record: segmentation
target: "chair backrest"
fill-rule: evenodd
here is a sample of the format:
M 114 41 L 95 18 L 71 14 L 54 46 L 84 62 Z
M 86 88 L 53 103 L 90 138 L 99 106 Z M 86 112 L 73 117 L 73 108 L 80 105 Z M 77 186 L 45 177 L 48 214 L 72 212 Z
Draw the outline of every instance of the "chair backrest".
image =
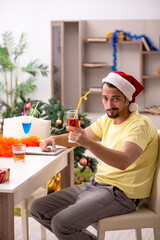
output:
M 20 116 L 18 117 L 8 118 L 4 119 L 3 132 L 3 136 L 6 137 L 22 138 L 26 137 L 25 136 L 22 125 L 22 116 Z M 49 120 L 45 120 L 32 117 L 32 122 L 30 132 L 28 136 L 36 136 L 42 139 L 48 138 L 50 135 L 51 121 Z
M 158 140 L 159 144 L 158 145 L 159 147 L 157 161 L 157 165 L 155 174 L 154 178 L 151 192 L 151 195 L 148 199 L 144 200 L 143 205 L 144 205 L 149 208 L 153 210 L 155 212 L 156 212 L 159 217 L 160 217 L 160 184 L 159 186 L 160 180 L 160 132 L 158 132 Z

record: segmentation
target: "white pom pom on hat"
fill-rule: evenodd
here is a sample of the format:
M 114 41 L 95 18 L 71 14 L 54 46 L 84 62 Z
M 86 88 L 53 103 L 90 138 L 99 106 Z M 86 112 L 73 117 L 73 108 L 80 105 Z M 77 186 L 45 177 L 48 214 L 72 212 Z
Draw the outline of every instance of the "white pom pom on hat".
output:
M 135 103 L 130 103 L 129 106 L 129 111 L 132 112 L 138 111 L 138 105 Z
M 122 92 L 125 96 L 130 102 L 129 107 L 129 111 L 132 112 L 136 111 L 138 110 L 138 106 L 135 102 L 135 98 L 144 88 L 134 77 L 123 72 L 112 72 L 108 74 L 108 76 L 103 79 L 102 82 L 103 83 L 107 82 L 113 85 Z

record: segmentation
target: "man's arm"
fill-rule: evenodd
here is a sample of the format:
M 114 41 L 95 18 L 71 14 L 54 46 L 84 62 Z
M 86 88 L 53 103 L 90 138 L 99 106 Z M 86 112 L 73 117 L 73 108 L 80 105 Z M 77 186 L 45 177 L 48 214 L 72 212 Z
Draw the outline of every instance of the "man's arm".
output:
M 66 147 L 72 147 L 79 146 L 79 144 L 75 143 L 70 143 L 68 142 L 68 138 L 69 134 L 63 134 L 61 135 L 55 135 L 48 138 L 40 143 L 40 148 L 41 146 L 42 151 L 50 151 L 50 147 L 49 149 L 48 146 L 52 146 L 55 151 L 56 149 L 56 145 L 58 145 Z M 87 137 L 91 139 L 96 141 L 100 139 L 93 133 L 93 132 L 90 127 L 88 127 L 84 130 L 86 133 Z
M 101 160 L 107 164 L 108 164 L 113 167 L 117 168 L 121 170 L 125 170 L 127 168 L 141 155 L 143 151 L 139 146 L 134 143 L 130 142 L 125 142 L 121 150 L 119 151 L 111 149 L 105 147 L 100 144 L 90 141 L 90 143 L 88 149 L 89 150 L 96 156 Z
M 130 142 L 125 142 L 123 145 L 121 150 L 119 151 L 107 148 L 104 146 L 96 142 L 97 138 L 89 138 L 87 132 L 89 132 L 89 136 L 90 135 L 94 134 L 90 126 L 87 131 L 85 131 L 81 128 L 77 129 L 72 127 L 69 127 L 69 129 L 74 129 L 74 132 L 70 132 L 68 137 L 72 140 L 76 141 L 77 144 L 82 146 L 86 148 L 91 151 L 94 155 L 107 164 L 108 164 L 113 167 L 117 168 L 121 170 L 124 170 L 130 165 L 141 155 L 143 151 L 137 144 Z
M 54 148 L 52 149 L 56 151 L 56 145 L 60 145 L 66 147 L 73 147 L 78 145 L 75 143 L 69 143 L 68 140 L 68 134 L 64 134 L 60 135 L 57 135 L 51 136 L 40 143 L 40 146 L 42 151 L 51 151 L 50 147 L 49 149 L 48 146 L 52 146 Z

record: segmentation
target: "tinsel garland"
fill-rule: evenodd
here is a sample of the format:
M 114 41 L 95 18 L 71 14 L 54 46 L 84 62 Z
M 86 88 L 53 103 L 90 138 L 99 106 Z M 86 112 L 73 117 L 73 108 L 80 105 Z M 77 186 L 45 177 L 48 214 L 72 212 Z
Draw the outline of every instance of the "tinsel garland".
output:
M 37 147 L 40 145 L 40 139 L 38 137 L 34 136 L 29 137 L 27 138 L 23 138 L 19 139 L 11 137 L 8 138 L 3 136 L 0 133 L 0 157 L 13 157 L 12 148 L 12 144 L 17 144 L 21 143 L 22 144 L 26 144 L 27 147 L 32 147 L 30 146 Z
M 142 38 L 143 37 L 144 37 L 147 43 L 152 51 L 157 51 L 157 48 L 154 47 L 151 42 L 149 38 L 143 34 L 144 35 L 137 35 L 135 34 L 133 35 L 128 32 L 124 32 L 123 30 L 117 30 L 113 33 L 112 37 L 112 41 L 113 55 L 113 64 L 112 69 L 113 71 L 117 71 L 117 43 L 118 33 L 123 32 L 125 37 L 127 37 L 131 39 L 131 40 L 135 39 L 138 40 Z

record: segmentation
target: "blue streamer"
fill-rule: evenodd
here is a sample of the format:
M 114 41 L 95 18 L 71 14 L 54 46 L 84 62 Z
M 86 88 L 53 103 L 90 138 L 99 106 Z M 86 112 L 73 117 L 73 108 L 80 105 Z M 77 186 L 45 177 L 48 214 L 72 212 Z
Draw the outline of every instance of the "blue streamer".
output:
M 114 72 L 117 71 L 117 43 L 118 33 L 123 32 L 125 37 L 127 37 L 131 39 L 131 40 L 135 39 L 138 40 L 142 38 L 143 37 L 144 37 L 147 43 L 152 51 L 157 51 L 157 48 L 152 45 L 151 41 L 148 37 L 143 34 L 144 35 L 132 35 L 128 32 L 124 32 L 123 30 L 117 30 L 113 33 L 112 37 L 112 41 L 113 55 L 113 62 L 112 69 Z

